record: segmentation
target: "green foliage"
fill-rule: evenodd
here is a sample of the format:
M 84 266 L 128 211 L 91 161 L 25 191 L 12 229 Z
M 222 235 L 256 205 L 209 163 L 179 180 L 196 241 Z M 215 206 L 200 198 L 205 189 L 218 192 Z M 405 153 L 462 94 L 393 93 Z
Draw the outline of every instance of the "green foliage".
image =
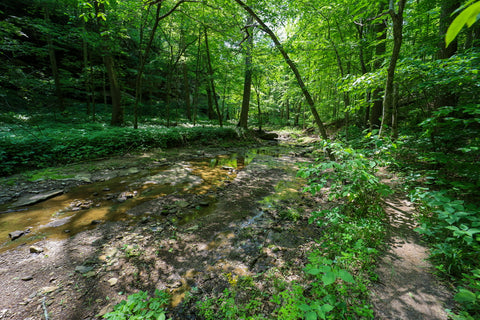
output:
M 104 315 L 103 318 L 110 320 L 166 320 L 166 312 L 165 308 L 168 304 L 170 299 L 170 295 L 164 291 L 155 290 L 154 297 L 149 297 L 147 292 L 143 291 L 130 295 L 125 302 L 124 300 L 115 306 L 113 311 Z
M 7 129 L 0 137 L 0 175 L 5 176 L 28 169 L 42 168 L 54 165 L 76 162 L 80 161 L 151 148 L 169 148 L 179 146 L 198 141 L 204 144 L 211 144 L 221 140 L 228 140 L 238 138 L 234 128 L 198 127 L 187 128 L 179 127 L 169 128 L 158 126 L 147 126 L 140 129 L 108 127 L 96 124 L 75 126 L 56 124 L 55 126 L 47 125 L 42 128 L 31 128 L 25 125 L 24 127 L 31 131 Z
M 362 153 L 358 152 L 351 148 L 345 148 L 340 144 L 330 144 L 337 161 L 320 162 L 303 169 L 298 172 L 301 177 L 309 179 L 309 184 L 305 190 L 315 194 L 321 192 L 323 188 L 328 187 L 328 197 L 329 201 L 336 200 L 344 201 L 340 210 L 345 214 L 359 217 L 363 217 L 369 215 L 381 215 L 382 211 L 380 204 L 380 198 L 391 193 L 390 188 L 384 184 L 380 183 L 378 177 L 374 174 L 377 170 L 377 162 L 371 159 L 366 158 Z
M 237 320 L 235 319 L 255 320 L 268 319 L 261 315 L 262 305 L 261 299 L 264 295 L 261 291 L 256 288 L 252 278 L 248 277 L 242 277 L 232 276 L 229 272 L 226 276 L 232 288 L 227 288 L 218 296 L 205 298 L 196 302 L 196 306 L 200 315 L 206 320 Z
M 464 309 L 455 319 L 472 319 L 480 317 L 480 271 L 478 263 L 480 256 L 480 218 L 479 214 L 480 210 L 478 206 L 467 204 L 463 201 L 454 199 L 445 191 L 430 191 L 420 188 L 413 194 L 413 198 L 421 203 L 425 213 L 422 217 L 422 225 L 416 230 L 425 236 L 431 244 L 430 256 L 438 271 L 445 275 L 454 279 L 460 284 L 455 300 L 462 305 Z

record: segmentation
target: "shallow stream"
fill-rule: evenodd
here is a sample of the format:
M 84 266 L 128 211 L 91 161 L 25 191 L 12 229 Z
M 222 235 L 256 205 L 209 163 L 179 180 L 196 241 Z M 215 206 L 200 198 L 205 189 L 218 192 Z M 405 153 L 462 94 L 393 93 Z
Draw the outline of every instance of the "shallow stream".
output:
M 63 239 L 85 230 L 93 228 L 108 221 L 134 220 L 142 217 L 133 217 L 126 213 L 131 209 L 145 202 L 169 195 L 180 193 L 206 194 L 234 179 L 238 171 L 243 169 L 259 154 L 277 155 L 279 153 L 268 148 L 251 150 L 243 154 L 234 153 L 213 157 L 179 162 L 150 169 L 134 168 L 131 174 L 77 187 L 64 193 L 33 205 L 16 207 L 14 202 L 0 206 L 0 228 L 0 252 L 25 244 L 30 244 L 46 238 L 55 239 Z M 196 210 L 196 215 L 206 214 L 212 210 L 214 203 L 202 203 Z M 23 231 L 24 235 L 15 240 L 10 239 L 9 234 L 16 231 Z M 180 220 L 187 221 L 196 217 L 183 216 Z M 186 205 L 179 202 L 179 206 Z

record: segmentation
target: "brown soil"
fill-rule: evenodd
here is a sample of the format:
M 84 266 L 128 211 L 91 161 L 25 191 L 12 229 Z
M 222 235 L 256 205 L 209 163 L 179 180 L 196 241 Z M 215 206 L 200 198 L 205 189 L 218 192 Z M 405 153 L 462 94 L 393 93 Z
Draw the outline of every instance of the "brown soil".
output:
M 375 313 L 375 319 L 389 319 L 402 320 L 406 319 L 425 320 L 444 320 L 448 319 L 445 309 L 451 309 L 453 301 L 451 293 L 436 278 L 432 273 L 434 269 L 428 260 L 428 249 L 423 245 L 420 237 L 414 230 L 417 226 L 414 219 L 415 207 L 401 192 L 397 192 L 386 200 L 384 208 L 390 221 L 388 232 L 389 241 L 388 242 L 389 248 L 379 260 L 376 272 L 378 276 L 378 281 L 371 289 Z M 385 182 L 394 187 L 395 183 L 390 180 Z

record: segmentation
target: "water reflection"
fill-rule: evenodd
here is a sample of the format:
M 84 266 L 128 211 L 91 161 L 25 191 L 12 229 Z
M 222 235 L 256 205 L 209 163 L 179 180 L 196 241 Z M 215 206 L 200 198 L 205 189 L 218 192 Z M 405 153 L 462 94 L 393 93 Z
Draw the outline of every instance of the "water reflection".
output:
M 222 185 L 227 181 L 235 178 L 237 172 L 242 169 L 252 161 L 260 151 L 254 150 L 246 154 L 236 154 L 223 155 L 210 159 L 198 159 L 166 167 L 159 167 L 152 170 L 141 170 L 137 173 L 77 187 L 66 193 L 31 206 L 23 208 L 15 212 L 0 214 L 0 251 L 4 251 L 26 243 L 32 243 L 46 237 L 56 239 L 66 238 L 79 232 L 90 229 L 103 222 L 133 219 L 125 214 L 130 209 L 143 203 L 173 193 L 189 193 L 204 194 Z M 212 201 L 210 205 L 204 208 L 198 208 L 196 215 L 181 218 L 183 223 L 213 211 L 216 202 Z M 9 232 L 28 229 L 29 233 L 14 241 L 9 240 Z M 11 210 L 8 204 L 0 207 L 0 212 Z

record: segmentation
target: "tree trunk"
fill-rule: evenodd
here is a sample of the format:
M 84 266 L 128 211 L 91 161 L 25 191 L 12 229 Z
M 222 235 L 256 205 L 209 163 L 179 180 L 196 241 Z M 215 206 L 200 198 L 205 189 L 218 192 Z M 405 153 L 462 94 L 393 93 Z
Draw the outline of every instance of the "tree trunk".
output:
M 209 120 L 214 120 L 213 101 L 211 88 L 210 81 L 207 81 L 206 85 L 207 99 L 207 115 Z
M 450 43 L 448 47 L 445 47 L 445 43 L 444 41 L 447 30 L 454 17 L 452 15 L 456 9 L 460 7 L 460 0 L 443 0 L 441 3 L 441 8 L 439 28 L 439 51 L 438 53 L 439 59 L 447 59 L 453 56 L 457 52 L 458 48 L 458 43 L 457 38 Z M 451 106 L 456 106 L 457 104 L 458 97 L 456 94 L 448 92 L 441 90 L 438 95 L 435 104 L 436 107 Z
M 387 35 L 386 28 L 386 20 L 382 20 L 382 21 L 374 25 L 374 31 L 377 35 L 376 40 L 377 44 L 375 48 L 375 59 L 373 65 L 374 70 L 378 70 L 382 65 L 382 58 L 386 51 L 386 39 Z M 369 117 L 370 126 L 370 130 L 379 129 L 381 125 L 382 109 L 383 109 L 382 100 L 381 94 L 383 90 L 380 88 L 378 88 L 373 91 L 372 96 L 373 103 L 370 110 Z
M 242 101 L 241 112 L 239 121 L 238 126 L 247 129 L 248 125 L 248 117 L 250 101 L 252 80 L 252 53 L 251 53 L 253 45 L 253 28 L 249 26 L 253 25 L 253 17 L 249 16 L 247 20 L 247 26 L 245 30 L 247 34 L 246 44 L 245 63 L 245 72 L 243 92 L 243 97 Z
M 123 125 L 124 119 L 124 112 L 123 107 L 121 103 L 121 92 L 114 63 L 114 60 L 111 54 L 107 53 L 104 57 L 104 62 L 109 80 L 110 87 L 110 91 L 112 102 L 112 110 L 111 125 L 115 126 L 119 126 Z
M 391 113 L 393 109 L 394 97 L 393 93 L 394 89 L 394 82 L 395 70 L 401 47 L 403 35 L 403 13 L 406 1 L 407 0 L 399 0 L 398 7 L 398 13 L 395 13 L 394 6 L 394 0 L 390 0 L 389 13 L 393 22 L 393 32 L 394 44 L 389 66 L 387 72 L 387 77 L 383 105 L 382 121 L 379 133 L 379 137 L 386 131 L 386 127 L 391 124 Z
M 240 0 L 235 0 L 238 4 L 252 16 L 258 23 L 261 26 L 262 30 L 268 34 L 274 43 L 277 49 L 282 55 L 285 61 L 295 75 L 297 81 L 304 95 L 312 113 L 314 117 L 316 123 L 320 131 L 321 135 L 324 140 L 328 140 L 328 136 L 322 121 L 319 116 L 317 111 L 315 107 L 315 104 L 294 62 L 292 61 L 275 34 L 273 32 L 253 10 Z M 327 149 L 328 156 L 331 160 L 335 159 L 331 151 L 332 150 Z
M 90 84 L 91 74 L 90 76 L 89 72 L 88 49 L 88 44 L 85 38 L 86 37 L 82 37 L 82 50 L 84 70 L 85 84 L 84 82 L 85 87 L 85 91 L 87 107 L 87 115 L 91 115 L 92 111 L 91 96 L 93 93 L 91 89 Z M 86 33 L 85 26 L 83 22 L 83 32 Z M 93 114 L 93 119 L 95 116 L 95 114 Z
M 209 82 L 211 87 L 213 98 L 214 103 L 216 108 L 216 112 L 218 117 L 219 123 L 220 126 L 223 127 L 222 116 L 220 112 L 215 86 L 213 75 L 213 70 L 212 66 L 210 53 L 208 41 L 208 36 L 207 29 L 205 26 L 204 31 L 207 61 Z
M 146 46 L 144 55 L 142 45 L 143 37 L 143 32 L 145 24 L 140 26 L 140 32 L 139 55 L 139 64 L 136 77 L 135 88 L 134 116 L 134 123 L 133 125 L 136 130 L 138 127 L 138 112 L 139 106 L 141 102 L 142 96 L 142 80 L 144 69 L 155 35 L 157 29 L 159 24 L 160 19 L 160 15 L 161 3 L 157 3 L 157 7 L 154 25 L 151 31 L 149 41 Z M 148 15 L 150 11 L 150 5 L 146 14 L 145 23 L 148 19 Z
M 398 137 L 398 107 L 399 91 L 399 87 L 397 82 L 394 86 L 394 91 L 393 96 L 394 96 L 393 100 L 392 125 L 392 139 L 397 141 Z
M 53 41 L 51 36 L 47 33 L 46 38 L 47 36 L 47 43 L 52 73 L 54 80 L 56 96 L 57 96 L 57 102 L 58 110 L 61 112 L 65 111 L 65 107 L 63 94 L 61 85 L 60 76 L 58 68 L 55 50 L 53 45 Z M 49 9 L 46 5 L 44 12 L 45 23 L 50 23 L 49 13 Z
M 188 76 L 188 67 L 186 62 L 184 62 L 182 67 L 183 71 L 183 79 L 184 95 L 184 99 L 186 111 L 186 116 L 189 121 L 193 120 L 192 119 L 191 110 L 190 89 L 190 84 Z
M 256 94 L 257 102 L 258 120 L 259 131 L 262 131 L 262 119 L 261 108 L 260 95 L 259 84 L 258 86 L 254 86 L 254 89 Z
M 112 103 L 112 110 L 111 125 L 118 126 L 123 125 L 124 117 L 124 111 L 121 102 L 121 92 L 115 67 L 114 59 L 112 54 L 109 49 L 109 40 L 108 34 L 103 36 L 103 42 L 102 49 L 103 59 L 109 81 L 110 90 Z M 104 22 L 101 17 L 99 13 L 105 13 L 105 4 L 102 2 L 94 1 L 97 18 L 98 27 L 104 25 Z M 97 31 L 100 32 L 100 28 L 97 28 Z
M 459 0 L 442 0 L 441 3 L 440 15 L 439 30 L 439 50 L 438 54 L 440 59 L 447 59 L 454 55 L 457 51 L 458 47 L 458 43 L 457 38 L 451 42 L 447 48 L 445 45 L 445 35 L 449 26 L 453 20 L 454 17 L 452 16 L 455 10 L 459 8 L 461 4 Z

